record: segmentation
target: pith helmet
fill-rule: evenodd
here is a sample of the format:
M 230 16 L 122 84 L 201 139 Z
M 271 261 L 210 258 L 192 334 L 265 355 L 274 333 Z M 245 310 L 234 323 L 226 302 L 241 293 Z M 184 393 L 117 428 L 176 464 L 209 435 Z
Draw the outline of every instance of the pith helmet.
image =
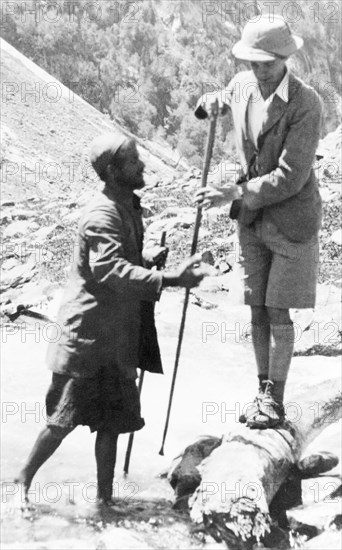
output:
M 235 57 L 242 60 L 264 62 L 271 61 L 277 58 L 286 58 L 302 47 L 304 41 L 298 36 L 292 34 L 290 27 L 282 16 L 274 16 L 271 21 L 270 16 L 261 16 L 258 21 L 249 21 L 244 28 L 242 32 L 241 40 L 233 47 L 232 52 Z

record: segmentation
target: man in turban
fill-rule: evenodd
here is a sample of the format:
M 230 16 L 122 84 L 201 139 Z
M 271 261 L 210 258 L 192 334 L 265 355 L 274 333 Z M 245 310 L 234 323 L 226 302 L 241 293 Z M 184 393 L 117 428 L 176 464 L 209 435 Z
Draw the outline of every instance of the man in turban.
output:
M 27 494 L 34 475 L 40 467 L 56 450 L 64 438 L 78 425 L 87 425 L 96 433 L 95 453 L 97 465 L 98 497 L 101 503 L 111 504 L 118 434 L 140 430 L 145 425 L 140 413 L 140 401 L 136 384 L 137 368 L 162 374 L 162 367 L 153 314 L 153 304 L 158 300 L 163 287 L 178 286 L 190 288 L 199 284 L 206 273 L 197 256 L 187 259 L 176 271 L 162 272 L 145 268 L 143 249 L 143 228 L 139 197 L 133 192 L 144 187 L 144 163 L 140 160 L 135 141 L 118 134 L 105 134 L 94 140 L 90 153 L 91 165 L 106 185 L 87 205 L 80 220 L 75 259 L 59 312 L 58 319 L 62 334 L 58 342 L 51 344 L 48 350 L 48 364 L 53 373 L 46 399 L 47 425 L 40 434 L 26 463 L 16 481 L 22 483 Z M 148 266 L 154 265 L 162 259 L 166 249 L 158 247 L 157 252 L 148 254 Z

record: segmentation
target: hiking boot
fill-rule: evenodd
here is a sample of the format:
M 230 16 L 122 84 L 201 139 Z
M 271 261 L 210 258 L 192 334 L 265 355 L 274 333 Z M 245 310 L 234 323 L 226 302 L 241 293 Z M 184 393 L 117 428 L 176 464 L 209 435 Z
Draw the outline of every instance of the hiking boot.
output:
M 247 426 L 253 429 L 263 429 L 279 427 L 283 424 L 285 417 L 283 403 L 279 402 L 274 399 L 272 391 L 273 385 L 273 381 L 267 381 L 265 391 L 259 403 L 259 413 L 252 417 L 249 416 L 247 420 Z
M 260 383 L 257 396 L 255 397 L 253 401 L 248 407 L 245 414 L 240 415 L 239 420 L 240 423 L 248 423 L 249 419 L 253 419 L 256 415 L 260 414 L 260 404 L 264 396 L 264 393 L 266 388 L 267 380 L 265 380 Z

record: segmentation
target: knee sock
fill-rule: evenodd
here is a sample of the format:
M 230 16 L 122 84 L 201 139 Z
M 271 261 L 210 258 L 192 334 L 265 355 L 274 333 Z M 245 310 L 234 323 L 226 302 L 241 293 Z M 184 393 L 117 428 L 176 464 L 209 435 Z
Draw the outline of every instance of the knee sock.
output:
M 264 389 L 264 384 L 262 384 L 268 380 L 268 374 L 260 374 L 258 375 L 259 385 L 259 389 L 260 387 L 263 391 Z
M 113 483 L 116 458 L 117 444 L 118 434 L 114 434 L 107 430 L 98 430 L 95 445 L 95 452 L 97 467 L 98 497 L 108 501 L 111 500 L 113 491 Z
M 251 332 L 254 351 L 257 366 L 258 376 L 261 384 L 260 376 L 263 380 L 268 378 L 269 364 L 270 342 L 270 326 L 268 323 L 260 324 L 252 323 L 252 327 Z
M 289 370 L 294 348 L 294 330 L 292 322 L 291 324 L 279 325 L 271 325 L 271 332 L 273 341 L 273 345 L 270 356 L 269 378 L 274 384 L 272 393 L 276 401 L 283 402 L 285 386 Z

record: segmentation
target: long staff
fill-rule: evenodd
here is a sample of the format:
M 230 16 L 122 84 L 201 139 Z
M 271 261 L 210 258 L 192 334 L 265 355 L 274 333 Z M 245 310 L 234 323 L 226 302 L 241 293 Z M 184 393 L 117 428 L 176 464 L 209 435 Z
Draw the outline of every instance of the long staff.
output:
M 129 467 L 131 454 L 133 445 L 134 437 L 134 432 L 130 432 L 125 458 L 124 467 L 124 474 L 127 475 L 129 471 Z M 139 380 L 138 384 L 138 388 L 139 396 L 141 396 L 142 389 L 143 385 L 145 371 L 144 370 L 140 370 Z M 166 231 L 163 231 L 161 238 L 160 245 L 161 247 L 165 247 L 166 241 Z M 161 266 L 156 269 L 160 269 L 164 267 L 165 266 Z
M 167 412 L 161 448 L 159 454 L 163 456 L 164 454 L 164 446 L 168 430 L 171 409 L 179 362 L 184 332 L 186 317 L 190 294 L 190 289 L 186 289 L 182 315 L 180 327 L 173 374 L 170 392 Z M 211 109 L 209 132 L 207 141 L 204 165 L 202 175 L 201 187 L 204 188 L 206 187 L 212 153 L 214 144 L 216 127 L 218 112 L 218 101 L 216 100 Z M 200 226 L 202 217 L 202 206 L 198 206 L 191 249 L 191 255 L 196 254 Z
M 130 459 L 133 445 L 134 437 L 134 432 L 130 432 L 125 458 L 124 467 L 123 471 L 124 471 L 125 476 L 128 475 L 129 469 Z M 143 384 L 145 371 L 141 369 L 139 377 L 138 389 L 139 395 L 140 397 L 142 389 Z

